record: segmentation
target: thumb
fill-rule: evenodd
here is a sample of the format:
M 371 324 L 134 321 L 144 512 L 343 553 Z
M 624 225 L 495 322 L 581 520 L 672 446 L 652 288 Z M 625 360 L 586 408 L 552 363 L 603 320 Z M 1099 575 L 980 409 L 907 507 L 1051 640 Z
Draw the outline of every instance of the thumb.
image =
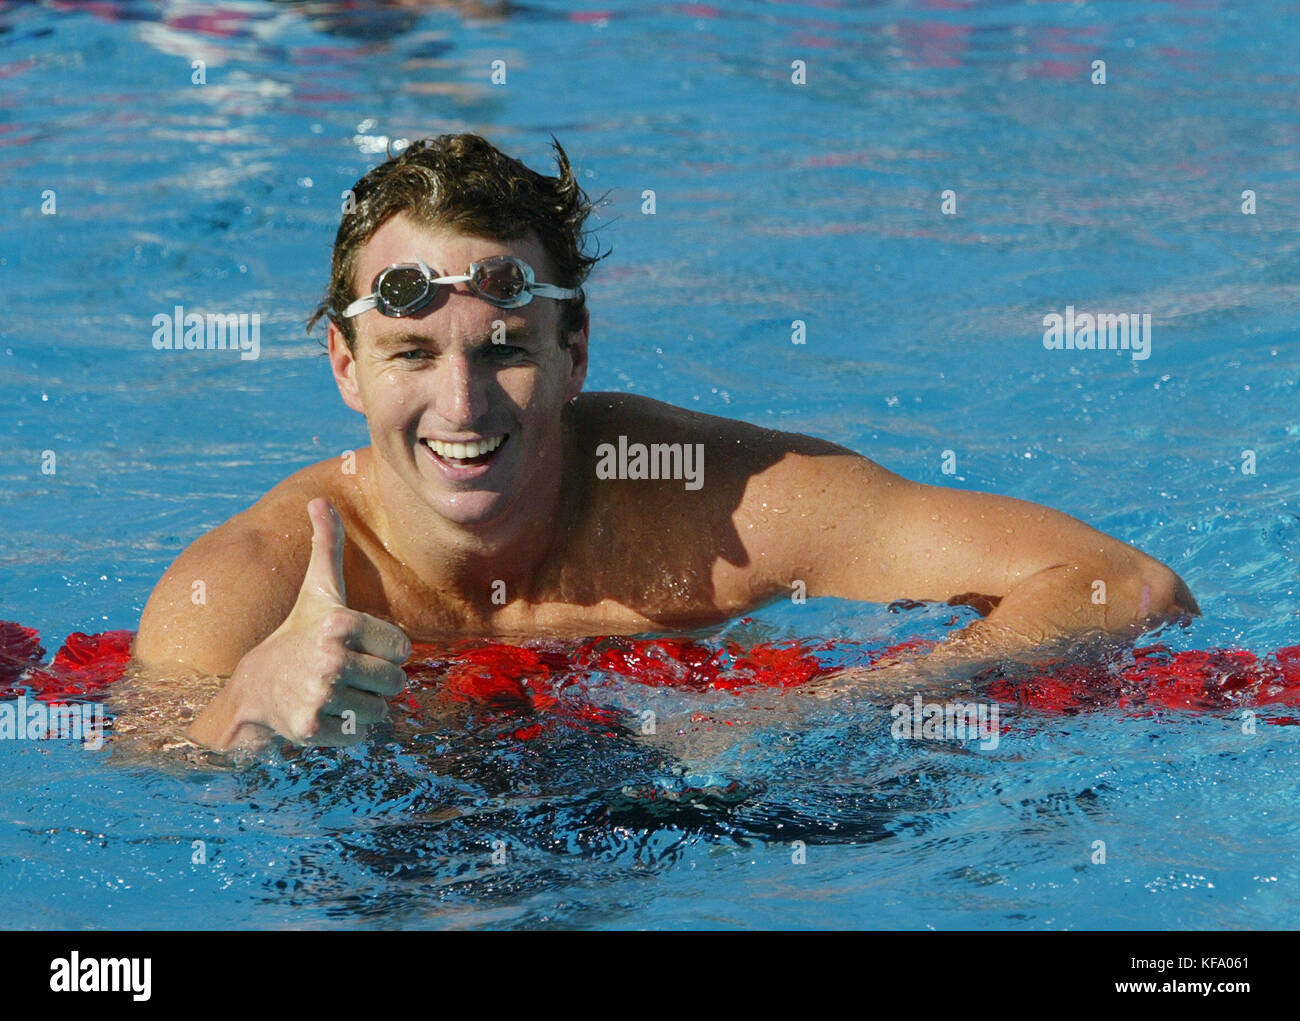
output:
M 346 593 L 343 566 L 345 542 L 345 530 L 340 516 L 327 499 L 317 498 L 308 503 L 307 509 L 313 528 L 310 559 L 300 594 L 315 593 L 346 606 Z

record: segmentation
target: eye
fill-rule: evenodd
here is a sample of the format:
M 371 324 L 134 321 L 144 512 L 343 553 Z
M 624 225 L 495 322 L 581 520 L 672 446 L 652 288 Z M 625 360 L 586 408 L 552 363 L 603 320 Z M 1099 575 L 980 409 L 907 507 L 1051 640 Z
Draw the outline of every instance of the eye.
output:
M 510 361 L 525 356 L 529 353 L 527 349 L 519 346 L 493 343 L 487 346 L 485 350 L 488 358 L 500 361 Z
M 431 353 L 421 348 L 414 348 L 398 352 L 395 357 L 400 361 L 413 362 L 419 361 L 431 356 Z

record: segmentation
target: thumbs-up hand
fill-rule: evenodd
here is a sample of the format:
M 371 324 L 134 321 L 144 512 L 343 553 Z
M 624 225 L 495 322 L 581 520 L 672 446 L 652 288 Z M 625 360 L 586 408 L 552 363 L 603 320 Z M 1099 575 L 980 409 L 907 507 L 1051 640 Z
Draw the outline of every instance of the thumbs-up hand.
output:
M 320 598 L 339 606 L 346 606 L 346 589 L 343 571 L 344 550 L 346 541 L 345 530 L 337 512 L 327 500 L 318 498 L 307 504 L 307 510 L 313 529 L 310 560 L 299 595 L 298 606 L 306 599 Z
M 313 530 L 310 560 L 294 607 L 280 627 L 241 659 L 230 681 L 241 690 L 240 722 L 264 726 L 300 745 L 346 746 L 364 739 L 371 725 L 385 719 L 389 710 L 384 699 L 404 691 L 407 679 L 400 665 L 411 655 L 411 643 L 402 630 L 389 622 L 347 608 L 343 564 L 345 533 L 342 521 L 329 501 L 318 498 L 307 504 Z

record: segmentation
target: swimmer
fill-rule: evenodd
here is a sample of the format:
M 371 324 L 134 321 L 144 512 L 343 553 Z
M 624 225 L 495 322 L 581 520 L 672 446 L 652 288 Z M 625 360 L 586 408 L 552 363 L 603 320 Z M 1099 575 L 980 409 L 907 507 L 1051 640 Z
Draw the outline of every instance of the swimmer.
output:
M 211 676 L 226 680 L 190 727 L 189 738 L 212 749 L 258 749 L 281 737 L 299 745 L 346 745 L 362 740 L 406 684 L 402 667 L 414 641 L 664 632 L 721 623 L 796 592 L 876 603 L 904 598 L 969 604 L 983 615 L 925 657 L 936 664 L 1019 659 L 1088 635 L 1133 637 L 1161 623 L 1200 612 L 1184 581 L 1157 560 L 1065 514 L 1018 499 L 914 483 L 841 446 L 618 393 L 584 393 L 591 322 L 582 286 L 596 260 L 583 246 L 589 203 L 556 141 L 557 177 L 541 175 L 468 133 L 420 141 L 363 176 L 337 233 L 327 296 L 312 321 L 327 318 L 329 364 L 343 402 L 368 421 L 369 447 L 304 468 L 186 549 L 159 581 L 142 615 L 133 649 L 132 670 L 161 682 Z M 200 579 L 206 599 L 191 600 Z

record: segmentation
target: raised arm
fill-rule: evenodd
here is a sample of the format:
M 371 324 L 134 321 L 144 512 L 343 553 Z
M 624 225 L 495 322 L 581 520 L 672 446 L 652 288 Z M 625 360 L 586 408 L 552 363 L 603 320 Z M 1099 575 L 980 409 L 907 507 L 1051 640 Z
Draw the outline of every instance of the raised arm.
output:
M 288 536 L 277 536 L 233 520 L 196 542 L 173 564 L 153 593 L 142 619 L 133 649 L 132 674 L 158 692 L 215 674 L 226 681 L 188 729 L 192 740 L 215 749 L 259 748 L 279 734 L 299 744 L 347 745 L 361 739 L 388 712 L 382 697 L 400 693 L 406 680 L 400 665 L 410 654 L 410 642 L 396 625 L 347 608 L 343 574 L 344 529 L 336 511 L 323 499 L 310 503 L 310 541 L 291 525 Z

